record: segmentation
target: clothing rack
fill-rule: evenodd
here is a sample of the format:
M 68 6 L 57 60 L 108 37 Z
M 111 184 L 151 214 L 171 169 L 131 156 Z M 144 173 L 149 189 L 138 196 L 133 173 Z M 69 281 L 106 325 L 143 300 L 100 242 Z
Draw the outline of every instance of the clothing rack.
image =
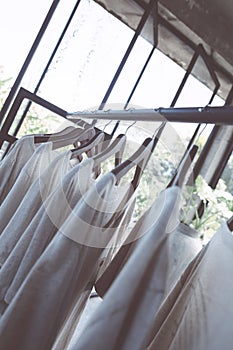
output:
M 170 122 L 199 123 L 222 125 L 233 125 L 233 106 L 213 107 L 200 107 L 174 108 L 142 109 L 112 110 L 102 111 L 102 110 L 78 112 L 68 112 L 61 108 L 33 93 L 21 87 L 13 103 L 9 112 L 8 117 L 3 127 L 0 132 L 0 147 L 6 139 L 10 141 L 14 141 L 14 136 L 9 135 L 8 132 L 17 113 L 23 101 L 26 99 L 39 105 L 70 121 L 77 122 L 81 119 L 91 119 L 125 121 L 138 121 L 161 122 Z
M 205 107 L 169 108 L 147 109 L 114 110 L 102 111 L 97 110 L 93 112 L 82 112 L 68 113 L 67 118 L 74 121 L 78 118 L 76 117 L 91 119 L 95 118 L 100 119 L 114 120 L 127 121 L 144 121 L 155 122 L 162 121 L 173 122 L 196 123 L 200 123 L 222 125 L 233 125 L 233 107 L 229 106 L 225 106 L 223 107 Z

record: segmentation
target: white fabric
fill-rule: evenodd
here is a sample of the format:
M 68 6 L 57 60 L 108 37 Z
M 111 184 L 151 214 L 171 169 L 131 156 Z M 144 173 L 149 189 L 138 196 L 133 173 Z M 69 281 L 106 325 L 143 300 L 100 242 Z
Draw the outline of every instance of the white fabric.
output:
M 69 350 L 119 349 L 123 350 L 134 349 L 143 349 L 152 321 L 164 295 L 166 277 L 168 266 L 168 250 L 166 246 L 167 237 L 177 224 L 178 212 L 180 201 L 179 197 L 180 191 L 178 187 L 174 187 L 162 192 L 147 215 L 147 219 L 136 224 L 135 229 L 138 236 L 143 236 L 133 253 L 111 287 L 106 294 L 103 301 L 93 314 L 85 329 L 77 341 Z M 159 252 L 163 248 L 163 255 Z
M 166 279 L 166 285 L 164 295 L 164 297 L 170 292 L 173 286 L 180 277 L 183 272 L 192 259 L 195 257 L 202 247 L 199 238 L 199 233 L 190 227 L 181 223 L 180 223 L 168 237 L 166 249 L 169 249 L 169 254 L 168 269 Z M 128 238 L 127 237 L 124 243 L 105 270 L 102 274 L 98 276 L 98 279 L 95 285 L 97 291 L 100 296 L 103 297 L 117 276 L 124 267 L 130 256 L 133 254 L 134 250 L 142 238 L 137 239 L 137 237 L 133 240 L 133 235 L 137 236 L 138 234 L 134 229 Z M 152 210 L 149 210 L 140 218 L 138 226 L 140 222 L 149 222 L 148 214 Z M 161 249 L 161 253 L 163 256 L 163 252 Z
M 36 147 L 34 143 L 34 136 L 25 136 L 15 142 L 7 154 L 0 162 L 0 206 L 5 198 L 7 196 L 14 184 L 23 167 L 35 151 Z
M 81 298 L 79 303 L 75 307 L 72 311 L 70 318 L 68 322 L 66 322 L 65 326 L 68 325 L 69 327 L 67 330 L 64 326 L 64 331 L 60 334 L 52 349 L 53 350 L 65 350 L 69 349 L 72 344 L 76 342 L 78 338 L 87 325 L 88 321 L 93 313 L 103 300 L 99 297 L 91 298 L 89 289 L 83 293 L 83 297 Z M 88 301 L 85 293 L 87 293 Z
M 166 281 L 165 293 L 164 298 L 168 295 L 190 262 L 197 256 L 198 252 L 202 249 L 202 245 L 199 237 L 200 233 L 199 233 L 190 227 L 182 223 L 180 223 L 178 227 L 169 235 L 168 240 L 169 257 L 168 266 L 168 273 Z
M 56 193 L 56 187 L 60 188 L 65 174 L 71 169 L 70 159 L 71 153 L 68 151 L 55 158 L 42 175 L 31 187 L 24 198 L 13 218 L 5 229 L 0 239 L 0 259 L 2 266 L 0 270 L 0 313 L 2 313 L 18 289 L 25 276 L 44 249 L 36 251 L 42 240 L 46 246 L 49 244 L 48 236 L 51 232 L 45 224 L 43 227 L 42 214 L 46 215 L 46 208 L 45 204 L 50 192 Z M 59 206 L 59 201 L 53 203 L 53 207 L 60 216 L 64 217 L 65 208 Z M 32 246 L 31 251 L 29 249 L 29 254 L 34 260 L 30 265 L 28 257 L 26 253 L 30 240 L 33 235 L 35 236 Z M 24 273 L 23 275 L 20 263 L 24 257 L 23 263 Z M 10 286 L 12 287 L 6 297 L 6 294 Z M 17 272 L 17 282 L 14 280 Z M 37 243 L 38 237 L 41 240 Z M 65 205 L 68 203 L 60 203 Z M 25 264 L 25 260 L 29 264 Z M 38 236 L 38 231 L 40 235 Z
M 48 245 L 56 233 L 60 228 L 84 193 L 95 183 L 92 179 L 92 171 L 93 163 L 92 159 L 87 159 L 68 172 L 56 189 L 44 202 L 21 237 L 18 237 L 18 242 L 5 261 L 0 272 L 0 301 L 4 301 L 4 304 L 9 304 L 30 270 Z M 7 236 L 6 234 L 5 244 L 2 248 L 2 255 L 6 253 L 7 248 L 12 244 L 13 237 L 7 242 Z
M 184 274 L 164 303 L 156 318 L 153 330 L 153 335 L 154 339 L 149 348 L 151 350 L 159 349 L 164 350 L 188 350 L 203 350 L 207 349 L 216 350 L 222 349 L 229 350 L 233 348 L 232 326 L 233 312 L 233 302 L 232 298 L 233 282 L 233 236 L 225 222 L 192 263 L 187 268 Z
M 32 269 L 23 284 L 0 320 L 0 335 L 2 348 L 24 350 L 50 349 L 69 312 L 77 303 L 79 298 L 86 289 L 92 288 L 102 254 L 114 234 L 116 228 L 103 228 L 115 214 L 122 196 L 117 196 L 117 189 L 114 185 L 116 180 L 112 173 L 108 173 L 98 180 L 82 197 L 70 215 Z
M 88 301 L 88 298 L 90 294 L 97 277 L 101 272 L 104 267 L 108 265 L 112 258 L 112 254 L 113 254 L 117 245 L 116 242 L 117 240 L 121 241 L 121 237 L 123 237 L 127 232 L 127 228 L 130 220 L 132 216 L 133 210 L 135 204 L 135 200 L 134 196 L 129 199 L 128 206 L 123 209 L 123 215 L 113 215 L 113 219 L 111 223 L 111 229 L 107 223 L 106 227 L 112 231 L 112 228 L 114 228 L 114 234 L 113 239 L 109 241 L 109 248 L 104 250 L 102 254 L 96 274 L 88 285 L 87 288 L 78 301 L 74 306 L 70 315 L 67 320 L 54 345 L 53 350 L 64 350 L 69 348 L 70 342 L 75 341 L 80 335 L 86 323 L 86 319 L 85 314 L 85 307 Z M 94 303 L 89 301 L 89 306 Z M 86 312 L 89 315 L 89 308 Z
M 61 182 L 64 176 L 71 168 L 70 161 L 71 153 L 69 150 L 58 155 L 49 165 L 46 169 L 32 185 L 23 198 L 15 213 L 10 220 L 0 236 L 0 266 L 2 266 L 12 250 L 18 241 L 45 200 L 55 189 Z M 1 277 L 0 282 L 1 284 Z
M 77 337 L 82 326 L 85 326 L 85 320 L 86 310 L 90 304 L 90 293 L 91 295 L 90 286 L 81 293 L 79 298 L 77 302 L 73 305 L 72 309 L 62 327 L 53 345 L 52 350 L 65 350 L 69 349 L 71 343 L 72 343 L 73 339 L 77 339 Z
M 22 169 L 9 193 L 8 194 L 1 206 L 0 217 L 0 235 L 14 214 L 21 202 L 23 198 L 32 184 L 42 173 L 56 156 L 58 155 L 57 151 L 52 151 L 52 142 L 47 142 L 49 143 L 42 144 L 38 147 Z

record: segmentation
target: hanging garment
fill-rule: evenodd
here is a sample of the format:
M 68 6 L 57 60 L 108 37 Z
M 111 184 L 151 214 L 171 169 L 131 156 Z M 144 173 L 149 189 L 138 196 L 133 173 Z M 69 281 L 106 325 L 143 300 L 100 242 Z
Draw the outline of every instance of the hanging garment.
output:
M 116 244 L 117 240 L 121 241 L 121 237 L 124 237 L 124 231 L 127 236 L 127 228 L 133 212 L 135 204 L 135 199 L 130 201 L 129 202 L 129 207 L 124 210 L 124 214 L 119 215 L 118 217 L 114 215 L 114 222 L 111 223 L 112 227 L 115 227 L 115 230 L 113 238 L 109 243 L 109 247 L 103 251 L 97 271 L 91 282 L 87 285 L 85 290 L 78 301 L 74 306 L 71 312 L 58 336 L 52 349 L 55 350 L 62 350 L 69 349 L 70 343 L 74 337 L 76 339 L 81 333 L 83 326 L 83 313 L 88 302 L 90 303 L 89 297 L 93 288 L 93 286 L 97 278 L 99 271 L 105 263 L 111 261 L 112 257 L 111 255 L 115 249 L 118 244 Z M 108 224 L 104 226 L 108 227 Z
M 83 291 L 89 286 L 94 283 L 93 279 L 97 272 L 103 250 L 107 249 L 116 229 L 114 226 L 104 229 L 103 228 L 115 213 L 119 206 L 118 189 L 115 185 L 116 179 L 112 173 L 108 173 L 100 178 L 83 196 L 73 210 L 73 215 L 70 215 L 32 269 L 23 284 L 0 320 L 0 329 L 1 347 L 5 349 L 32 350 L 51 349 L 53 343 L 67 316 L 77 302 Z
M 82 196 L 94 183 L 92 177 L 93 163 L 92 159 L 87 159 L 71 170 L 64 178 L 61 184 L 43 204 L 24 233 L 6 259 L 0 271 L 0 302 L 2 313 L 10 302 L 30 270 L 69 215 L 72 215 L 73 209 Z M 123 196 L 128 192 L 129 185 L 125 186 L 121 186 L 117 189 L 118 199 L 124 214 L 121 220 L 126 228 L 132 214 L 135 202 L 134 195 L 129 200 Z M 2 245 L 2 254 L 5 254 L 14 237 L 11 237 L 9 232 L 10 241 L 7 242 L 7 234 L 5 242 L 9 244 Z M 111 252 L 109 248 L 104 259 L 111 259 Z M 125 216 L 125 210 L 129 205 L 130 210 Z M 107 223 L 108 227 L 110 227 L 110 223 Z M 119 233 L 122 237 L 123 232 Z
M 168 272 L 166 278 L 166 285 L 164 295 L 164 297 L 170 292 L 173 286 L 180 277 L 183 272 L 192 259 L 195 257 L 202 247 L 199 238 L 200 233 L 188 226 L 182 223 L 180 223 L 168 237 L 167 242 L 169 251 Z M 104 271 L 101 269 L 95 286 L 99 296 L 103 297 L 125 265 L 139 243 L 141 238 L 133 241 L 132 233 L 122 245 L 117 253 Z M 140 221 L 147 221 L 148 210 L 140 219 Z
M 53 345 L 51 350 L 68 350 L 72 343 L 72 340 L 77 338 L 76 337 L 83 325 L 85 328 L 85 317 L 86 309 L 91 306 L 92 309 L 96 307 L 102 301 L 101 297 L 97 302 L 96 298 L 90 300 L 91 291 L 88 285 L 85 290 L 81 294 L 77 302 L 73 307 L 67 319 L 57 337 Z
M 60 184 L 54 192 L 45 200 L 29 225 L 15 244 L 15 248 L 8 252 L 8 257 L 5 261 L 0 271 L 0 303 L 2 311 L 10 302 L 30 270 L 62 225 L 69 215 L 72 215 L 73 209 L 82 196 L 94 183 L 92 177 L 93 159 L 87 159 L 76 166 L 63 178 Z M 2 254 L 6 254 L 6 251 L 12 243 L 13 237 L 10 237 L 10 241 L 6 241 L 8 236 L 6 233 L 5 238 L 5 246 L 2 245 Z
M 36 145 L 34 143 L 34 136 L 24 136 L 13 144 L 10 150 L 4 158 L 0 162 L 0 206 L 15 183 L 17 178 L 25 164 L 30 158 L 36 149 Z
M 202 248 L 201 240 L 199 239 L 200 233 L 195 230 L 189 226 L 182 223 L 180 223 L 176 229 L 169 235 L 168 240 L 169 251 L 168 272 L 165 289 L 164 298 L 168 295 L 188 265 L 197 255 Z
M 166 277 L 168 269 L 169 253 L 167 246 L 167 239 L 170 233 L 177 224 L 180 201 L 180 189 L 177 187 L 172 187 L 162 192 L 154 204 L 147 213 L 147 220 L 141 220 L 133 227 L 137 234 L 132 234 L 131 237 L 142 237 L 142 238 L 119 275 L 115 280 L 113 284 L 106 294 L 101 304 L 92 315 L 85 329 L 75 344 L 69 350 L 90 349 L 119 349 L 123 350 L 134 349 L 142 349 L 145 344 L 151 324 L 164 296 L 166 284 Z
M 37 148 L 31 157 L 27 162 L 21 171 L 14 185 L 11 189 L 1 206 L 0 217 L 0 235 L 14 214 L 21 202 L 23 198 L 32 184 L 42 173 L 56 156 L 58 155 L 57 151 L 52 151 L 52 142 L 47 142 L 49 143 L 42 144 Z
M 31 186 L 25 195 L 13 216 L 3 231 L 0 237 L 0 266 L 2 266 L 16 244 L 29 225 L 35 215 L 46 199 L 62 181 L 64 175 L 72 168 L 72 164 L 70 160 L 72 154 L 69 150 L 58 155 L 49 165 L 46 169 Z
M 217 350 L 221 349 L 230 350 L 233 348 L 232 328 L 233 310 L 232 290 L 233 286 L 233 236 L 225 222 L 219 229 L 209 242 L 203 249 L 190 266 L 189 265 L 184 274 L 164 303 L 156 316 L 148 349 L 152 350 L 156 349 L 167 350 L 175 349 L 184 350 L 202 350 L 206 349 Z

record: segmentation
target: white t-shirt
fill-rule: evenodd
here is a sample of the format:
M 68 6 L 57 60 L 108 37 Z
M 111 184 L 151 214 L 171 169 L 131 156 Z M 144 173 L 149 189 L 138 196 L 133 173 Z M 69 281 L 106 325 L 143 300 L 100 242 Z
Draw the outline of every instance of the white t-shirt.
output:
M 15 142 L 12 146 L 10 150 L 4 158 L 0 162 L 0 206 L 8 194 L 15 183 L 16 180 L 22 169 L 26 163 L 30 158 L 34 152 L 36 148 L 34 141 L 34 136 L 25 136 Z
M 158 349 L 201 350 L 206 349 L 217 350 L 222 349 L 227 350 L 231 350 L 233 346 L 232 328 L 233 310 L 232 292 L 233 284 L 233 237 L 226 223 L 223 224 L 209 242 L 186 269 L 184 273 L 170 294 L 164 302 L 156 317 L 153 327 L 149 343 L 148 349 L 153 350 Z
M 155 314 L 159 307 L 164 294 L 168 267 L 168 259 L 167 238 L 178 222 L 178 212 L 180 201 L 180 189 L 176 187 L 172 187 L 162 192 L 148 213 L 144 222 L 140 221 L 135 227 L 138 235 L 134 235 L 142 238 L 120 273 L 115 280 L 111 287 L 105 295 L 102 302 L 92 315 L 87 324 L 85 329 L 81 334 L 76 343 L 74 342 L 69 350 L 104 349 L 143 349 L 147 335 L 149 329 Z M 164 254 L 159 254 L 162 248 Z
M 166 249 L 169 249 L 169 254 L 168 267 L 166 279 L 166 285 L 164 293 L 164 298 L 170 292 L 173 286 L 180 277 L 186 267 L 202 248 L 199 238 L 199 233 L 190 227 L 182 223 L 179 223 L 168 237 Z M 141 230 L 145 229 L 143 225 L 148 225 L 149 221 L 156 219 L 152 215 L 151 219 L 148 217 L 149 213 L 153 214 L 153 210 L 149 209 L 139 220 L 138 223 L 132 231 L 110 263 L 98 278 L 95 287 L 99 295 L 103 297 L 125 265 L 139 243 L 142 237 L 137 238 L 138 234 Z M 138 228 L 140 224 L 142 228 Z M 163 252 L 161 249 L 161 253 L 163 256 Z
M 64 176 L 71 168 L 70 159 L 72 154 L 69 150 L 60 154 L 50 163 L 46 169 L 34 182 L 28 190 L 18 207 L 0 236 L 0 266 L 2 266 L 8 257 L 10 253 L 22 235 L 29 225 L 31 221 L 50 193 L 52 193 L 61 182 Z
M 1 206 L 0 215 L 0 235 L 8 223 L 10 221 L 21 202 L 30 187 L 37 178 L 38 178 L 51 162 L 58 154 L 58 152 L 52 150 L 52 142 L 47 142 L 49 143 L 42 144 L 38 147 L 22 169 L 16 180 L 14 184 Z
M 118 208 L 121 200 L 128 188 L 125 188 L 124 193 L 117 195 L 117 189 L 115 185 L 116 179 L 112 173 L 108 173 L 97 180 L 93 186 L 84 194 L 62 226 L 31 270 L 26 279 L 1 318 L 0 323 L 0 330 L 1 344 L 4 349 L 14 348 L 28 350 L 51 348 L 59 331 L 72 310 L 85 290 L 92 289 L 103 253 L 111 240 L 115 232 L 119 233 L 114 225 L 104 228 Z
M 0 242 L 3 237 L 1 248 L 2 253 L 0 256 L 3 260 L 4 256 L 8 255 L 4 262 L 0 271 L 0 300 L 4 305 L 9 304 L 12 299 L 26 277 L 28 273 L 50 242 L 60 228 L 84 193 L 89 189 L 94 182 L 92 179 L 92 171 L 93 163 L 92 159 L 88 159 L 73 167 L 57 184 L 56 189 L 43 201 L 32 219 L 25 228 L 25 231 L 19 235 L 16 228 L 15 236 L 11 237 L 10 226 L 8 235 L 5 229 L 5 235 L 0 237 Z M 30 205 L 34 208 L 33 201 Z M 19 210 L 18 217 L 21 217 Z M 38 189 L 37 194 L 39 198 Z

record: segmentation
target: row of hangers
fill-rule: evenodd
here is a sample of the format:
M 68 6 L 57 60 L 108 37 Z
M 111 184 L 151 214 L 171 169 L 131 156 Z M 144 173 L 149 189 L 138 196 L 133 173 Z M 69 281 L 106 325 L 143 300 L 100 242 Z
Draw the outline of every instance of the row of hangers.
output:
M 61 131 L 51 134 L 44 134 L 34 135 L 34 142 L 37 143 L 52 142 L 53 144 L 52 148 L 56 149 L 73 144 L 78 146 L 70 150 L 72 153 L 72 158 L 81 158 L 84 153 L 92 157 L 94 164 L 94 168 L 97 168 L 103 162 L 110 157 L 115 156 L 115 168 L 111 171 L 115 176 L 118 184 L 124 175 L 126 175 L 135 165 L 136 167 L 135 173 L 131 183 L 134 190 L 139 186 L 140 179 L 152 152 L 157 142 L 155 135 L 151 138 L 147 138 L 133 155 L 126 160 L 122 161 L 127 138 L 126 137 L 126 132 L 123 134 L 119 134 L 113 141 L 111 136 L 102 130 L 89 125 L 85 128 L 73 127 L 68 127 Z M 104 145 L 104 149 L 101 149 L 100 145 Z
M 133 191 L 135 191 L 139 184 L 144 170 L 155 148 L 160 136 L 160 131 L 165 127 L 163 122 L 155 132 L 153 136 L 145 139 L 141 146 L 127 159 L 123 161 L 123 155 L 127 139 L 126 133 L 131 126 L 135 124 L 135 122 L 128 127 L 124 134 L 120 134 L 115 138 L 104 131 L 105 128 L 109 123 L 102 130 L 96 127 L 95 124 L 90 125 L 81 120 L 81 126 L 70 126 L 58 132 L 50 134 L 40 134 L 34 135 L 34 143 L 42 143 L 50 141 L 53 145 L 53 150 L 74 144 L 75 148 L 71 149 L 72 154 L 71 158 L 77 158 L 82 159 L 82 155 L 86 153 L 88 157 L 92 157 L 94 162 L 94 166 L 96 177 L 100 174 L 100 164 L 114 155 L 115 167 L 110 171 L 116 176 L 116 184 L 118 184 L 123 176 L 127 174 L 134 166 L 136 167 L 133 178 L 131 182 Z M 197 145 L 192 145 L 186 152 L 173 177 L 167 187 L 176 186 L 183 187 L 187 173 L 197 153 L 198 149 Z M 227 222 L 229 229 L 233 232 L 233 215 Z

